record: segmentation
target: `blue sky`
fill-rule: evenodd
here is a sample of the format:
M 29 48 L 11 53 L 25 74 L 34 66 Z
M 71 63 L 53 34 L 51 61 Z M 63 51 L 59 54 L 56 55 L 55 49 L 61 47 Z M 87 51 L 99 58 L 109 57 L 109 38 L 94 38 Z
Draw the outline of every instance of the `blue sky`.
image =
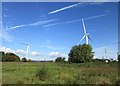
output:
M 29 43 L 30 47 L 29 52 L 29 58 L 35 60 L 49 59 L 53 59 L 57 57 L 58 56 L 63 56 L 67 58 L 69 56 L 67 56 L 72 46 L 85 43 L 85 39 L 81 42 L 79 42 L 82 37 L 83 37 L 84 33 L 84 32 L 81 19 L 83 18 L 86 26 L 87 31 L 94 42 L 91 42 L 89 39 L 89 44 L 93 46 L 93 50 L 95 53 L 95 57 L 102 58 L 100 57 L 105 56 L 105 47 L 107 51 L 107 56 L 110 58 L 116 58 L 118 49 L 118 8 L 118 4 L 114 2 L 114 3 L 107 2 L 105 3 L 89 3 L 65 2 L 23 2 L 25 3 L 19 2 L 14 3 L 16 2 L 7 3 L 3 2 L 2 5 L 2 30 L 0 30 L 2 33 L 1 40 L 2 38 L 2 43 L 1 50 L 3 50 L 7 52 L 13 52 L 22 57 L 24 57 L 26 53 L 26 47 L 25 45 L 21 45 L 21 43 Z

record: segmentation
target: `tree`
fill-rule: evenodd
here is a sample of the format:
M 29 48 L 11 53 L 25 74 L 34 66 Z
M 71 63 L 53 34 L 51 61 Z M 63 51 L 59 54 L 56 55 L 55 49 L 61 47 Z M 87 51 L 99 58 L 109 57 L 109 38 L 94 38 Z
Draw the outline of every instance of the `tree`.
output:
M 0 54 L 0 61 L 4 62 L 5 60 L 5 52 L 1 51 Z
M 30 60 L 29 58 L 27 62 L 31 62 L 31 58 Z
M 55 62 L 64 62 L 65 60 L 64 56 L 63 58 L 61 57 L 57 57 L 55 60 Z
M 26 58 L 22 58 L 22 62 L 27 62 L 27 59 Z
M 12 62 L 16 62 L 20 61 L 19 55 L 18 57 L 16 54 L 12 53 L 6 53 L 5 56 L 5 61 Z
M 92 60 L 93 56 L 92 47 L 91 46 L 87 44 L 88 45 L 84 44 L 82 46 L 82 57 L 83 57 L 85 62 L 90 62 Z
M 74 63 L 79 63 L 90 62 L 92 60 L 93 56 L 92 48 L 88 43 L 87 45 L 85 44 L 81 45 L 76 45 L 72 47 L 72 50 L 71 48 L 69 55 L 68 53 L 69 58 L 68 61 Z

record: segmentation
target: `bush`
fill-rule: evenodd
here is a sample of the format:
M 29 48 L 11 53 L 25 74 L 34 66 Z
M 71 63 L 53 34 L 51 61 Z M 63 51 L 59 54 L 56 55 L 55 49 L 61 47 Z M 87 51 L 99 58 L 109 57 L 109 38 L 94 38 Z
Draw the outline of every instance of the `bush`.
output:
M 37 77 L 41 80 L 43 81 L 48 78 L 49 74 L 48 69 L 49 68 L 43 65 L 41 69 L 40 67 L 37 71 L 36 76 Z
M 30 60 L 29 58 L 27 62 L 32 62 L 31 58 Z
M 22 58 L 22 62 L 27 62 L 27 59 L 26 58 Z
M 55 59 L 55 62 L 64 62 L 65 60 L 65 58 L 59 57 Z

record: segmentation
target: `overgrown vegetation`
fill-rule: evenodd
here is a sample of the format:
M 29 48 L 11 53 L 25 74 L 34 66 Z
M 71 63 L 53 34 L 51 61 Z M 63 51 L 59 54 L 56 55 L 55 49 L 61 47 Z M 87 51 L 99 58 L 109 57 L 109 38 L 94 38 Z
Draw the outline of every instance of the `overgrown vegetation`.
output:
M 37 69 L 37 71 L 36 75 L 39 79 L 43 81 L 48 78 L 49 74 L 48 67 L 44 65 L 42 67 Z
M 57 62 L 53 63 L 47 62 L 32 62 L 26 63 L 16 62 L 10 63 L 12 62 L 3 62 L 2 67 L 2 83 L 5 84 L 103 84 L 119 84 L 118 75 L 118 63 L 116 62 L 111 62 L 108 64 L 104 62 L 84 63 L 65 63 Z

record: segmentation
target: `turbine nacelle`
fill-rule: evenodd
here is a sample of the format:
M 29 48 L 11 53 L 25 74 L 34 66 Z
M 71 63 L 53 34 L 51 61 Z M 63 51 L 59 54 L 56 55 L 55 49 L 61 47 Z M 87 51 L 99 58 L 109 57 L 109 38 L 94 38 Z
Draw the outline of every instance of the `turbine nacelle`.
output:
M 19 43 L 26 46 L 26 57 L 27 59 L 28 55 L 29 51 L 28 53 L 29 47 L 29 43 Z
M 85 36 L 89 36 L 89 33 L 88 33 L 86 34 L 85 35 Z

